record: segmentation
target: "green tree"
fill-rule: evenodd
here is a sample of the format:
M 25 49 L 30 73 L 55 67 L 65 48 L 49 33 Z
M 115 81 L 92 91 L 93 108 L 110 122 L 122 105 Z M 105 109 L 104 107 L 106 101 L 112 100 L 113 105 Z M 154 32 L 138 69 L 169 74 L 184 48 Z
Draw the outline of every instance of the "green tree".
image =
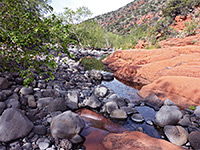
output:
M 49 68 L 55 67 L 56 65 L 51 55 L 48 55 L 48 49 L 51 45 L 56 43 L 58 39 L 63 39 L 63 37 L 59 37 L 59 30 L 64 31 L 65 35 L 63 35 L 66 42 L 67 36 L 67 24 L 65 27 L 62 25 L 62 21 L 60 21 L 54 17 L 45 18 L 44 15 L 47 12 L 51 12 L 53 7 L 49 7 L 48 0 L 4 0 L 0 2 L 1 11 L 0 9 L 0 16 L 1 20 L 0 25 L 0 60 L 2 72 L 6 70 L 20 71 L 22 76 L 24 77 L 27 84 L 32 81 L 34 76 L 32 71 L 36 71 L 41 72 L 40 67 L 45 66 Z M 46 59 L 42 62 L 36 59 L 32 59 L 40 55 L 46 55 Z

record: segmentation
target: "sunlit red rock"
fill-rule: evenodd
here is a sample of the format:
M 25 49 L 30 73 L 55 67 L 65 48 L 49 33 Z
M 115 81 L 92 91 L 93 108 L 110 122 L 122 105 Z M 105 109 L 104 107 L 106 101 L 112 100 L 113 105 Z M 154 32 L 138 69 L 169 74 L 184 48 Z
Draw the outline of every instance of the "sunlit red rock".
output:
M 183 150 L 183 148 L 179 146 L 173 145 L 173 144 L 161 139 L 157 139 L 149 136 L 141 132 L 135 131 L 131 132 L 127 132 L 119 134 L 113 133 L 106 135 L 102 142 L 106 150 Z

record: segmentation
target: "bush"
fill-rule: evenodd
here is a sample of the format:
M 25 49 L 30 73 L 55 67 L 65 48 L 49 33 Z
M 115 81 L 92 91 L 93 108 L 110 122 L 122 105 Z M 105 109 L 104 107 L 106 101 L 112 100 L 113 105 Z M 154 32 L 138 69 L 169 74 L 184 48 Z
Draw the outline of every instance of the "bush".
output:
M 196 34 L 196 32 L 199 28 L 198 25 L 198 21 L 193 21 L 185 23 L 186 25 L 185 34 L 188 36 Z

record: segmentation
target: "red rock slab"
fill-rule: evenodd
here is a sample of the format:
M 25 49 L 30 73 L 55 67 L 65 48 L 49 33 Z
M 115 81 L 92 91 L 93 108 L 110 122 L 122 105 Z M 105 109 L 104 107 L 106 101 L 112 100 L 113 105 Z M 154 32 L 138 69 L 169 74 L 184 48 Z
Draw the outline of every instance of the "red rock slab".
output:
M 137 93 L 143 98 L 151 94 L 153 94 L 157 95 L 160 99 L 164 101 L 167 98 L 171 100 L 176 104 L 184 108 L 186 107 L 190 107 L 192 105 L 197 106 L 195 105 L 200 105 L 200 87 L 199 89 L 200 82 L 200 78 L 191 77 L 177 76 L 166 76 L 162 77 L 150 84 L 142 87 L 142 89 Z
M 174 145 L 171 143 L 167 141 L 161 139 L 157 139 L 149 136 L 148 135 L 141 132 L 135 131 L 131 132 L 127 132 L 119 134 L 111 133 L 105 136 L 102 142 L 106 150 L 185 150 L 182 147 Z

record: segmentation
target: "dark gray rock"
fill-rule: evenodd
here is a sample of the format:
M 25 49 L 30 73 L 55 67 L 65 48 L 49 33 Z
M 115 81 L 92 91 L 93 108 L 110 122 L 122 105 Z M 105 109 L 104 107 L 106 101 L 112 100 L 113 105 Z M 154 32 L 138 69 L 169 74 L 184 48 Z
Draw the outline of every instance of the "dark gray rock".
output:
M 142 115 L 140 114 L 134 114 L 131 116 L 131 120 L 133 120 L 135 122 L 139 123 L 144 122 L 144 119 Z
M 43 125 L 36 125 L 35 127 L 34 125 L 33 132 L 39 135 L 45 135 L 47 132 L 47 130 L 45 126 Z
M 155 124 L 161 127 L 163 127 L 167 125 L 173 125 L 177 124 L 182 117 L 183 116 L 182 113 L 178 107 L 174 106 L 162 106 L 160 110 L 157 112 L 153 121 Z
M 153 95 L 150 95 L 146 97 L 145 97 L 143 101 L 145 102 L 145 104 L 155 109 L 155 110 L 159 110 L 159 108 L 163 105 L 163 101 L 159 99 L 156 95 L 152 94 Z
M 13 94 L 12 90 L 2 90 L 2 92 L 6 94 L 7 97 L 11 96 Z
M 48 112 L 62 111 L 62 112 L 67 110 L 67 107 L 64 99 L 62 98 L 57 98 L 53 100 L 52 100 L 48 106 L 47 107 Z
M 46 98 L 42 98 L 38 99 L 37 103 L 37 107 L 40 109 L 44 109 L 43 108 L 51 103 L 52 100 L 53 102 L 53 97 L 44 97 Z
M 170 142 L 176 145 L 180 146 L 186 144 L 188 138 L 188 134 L 186 130 L 182 127 L 180 126 L 176 126 L 168 125 L 164 127 L 164 133 Z
M 20 107 L 20 103 L 19 103 L 18 99 L 12 98 L 5 101 L 5 102 L 8 108 L 12 108 L 10 107 L 15 108 L 19 108 Z
M 10 109 L 5 110 L 2 115 L 0 119 L 0 141 L 5 142 L 7 142 L 18 139 L 18 138 L 22 138 L 28 135 L 32 129 L 33 127 L 33 126 L 32 122 L 18 110 L 13 108 L 8 108 Z
M 32 108 L 36 108 L 37 106 L 37 102 L 36 104 L 35 97 L 32 95 L 28 97 L 28 106 Z
M 34 92 L 32 87 L 22 87 L 20 91 L 21 94 L 26 95 L 30 95 L 34 93 L 32 92 Z
M 7 96 L 4 92 L 0 92 L 0 101 L 2 101 L 6 100 Z
M 200 148 L 200 131 L 194 131 L 190 133 L 189 136 L 189 141 L 191 145 L 194 149 L 195 150 L 199 150 Z
M 15 82 L 19 85 L 23 85 L 24 80 L 23 79 L 22 77 L 17 77 L 15 80 Z
M 53 89 L 44 89 L 40 90 L 42 91 L 42 96 L 47 97 L 54 97 L 52 98 L 60 97 L 61 96 L 59 92 Z
M 102 85 L 98 85 L 94 90 L 94 95 L 99 98 L 100 97 L 101 98 L 105 97 L 108 91 L 107 87 L 106 87 Z
M 50 128 L 51 134 L 52 135 L 54 139 L 59 139 L 57 138 L 64 139 L 68 139 L 74 143 L 78 143 L 84 140 L 82 138 L 79 134 L 81 131 L 85 126 L 85 124 L 83 120 L 76 114 L 70 111 L 67 111 L 61 114 L 56 116 L 52 119 Z
M 110 115 L 111 118 L 116 119 L 126 119 L 127 117 L 127 115 L 125 111 L 121 109 L 116 109 L 112 111 Z
M 7 89 L 9 85 L 9 81 L 5 78 L 0 77 L 0 89 L 2 90 Z

